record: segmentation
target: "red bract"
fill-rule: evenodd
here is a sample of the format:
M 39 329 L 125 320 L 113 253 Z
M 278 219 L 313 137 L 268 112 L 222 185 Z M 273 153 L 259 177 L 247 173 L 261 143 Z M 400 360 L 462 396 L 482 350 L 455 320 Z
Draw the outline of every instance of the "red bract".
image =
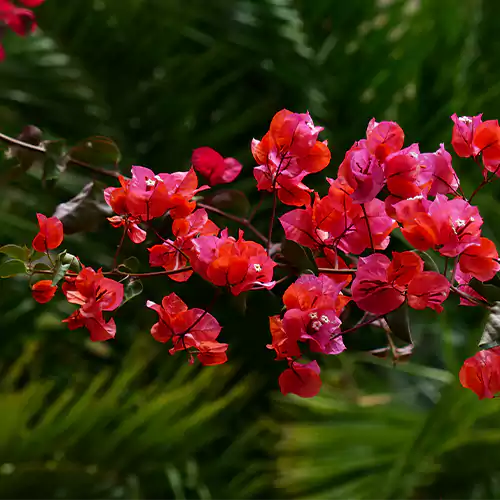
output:
M 452 145 L 457 155 L 465 158 L 479 154 L 479 148 L 475 147 L 473 143 L 473 139 L 475 131 L 482 122 L 482 114 L 473 117 L 465 116 L 458 117 L 455 113 L 451 117 L 454 123 L 452 134 Z
M 342 269 L 346 269 L 350 267 L 346 263 L 336 252 L 327 248 L 322 249 L 324 253 L 324 257 L 318 257 L 314 260 L 318 268 Z M 352 280 L 352 274 L 330 274 L 326 273 L 325 275 L 329 277 L 333 281 L 342 285 L 342 289 L 349 284 Z M 321 272 L 319 275 L 322 276 Z
M 326 143 L 317 141 L 318 134 L 323 128 L 315 127 L 309 114 L 302 114 L 294 113 L 284 109 L 276 114 L 271 122 L 270 129 L 261 141 L 252 140 L 252 153 L 258 165 L 254 170 L 254 175 L 259 190 L 276 191 L 279 198 L 285 204 L 299 206 L 309 203 L 310 199 L 308 192 L 312 191 L 301 182 L 306 175 L 323 170 L 329 164 L 331 155 Z
M 306 364 L 301 364 L 293 361 L 288 368 L 280 375 L 279 380 L 280 389 L 283 395 L 286 395 L 290 393 L 306 398 L 313 397 L 318 394 L 322 384 L 320 377 L 320 369 L 318 364 L 315 360 Z
M 242 165 L 235 158 L 225 158 L 212 148 L 208 147 L 202 147 L 194 150 L 192 156 L 192 164 L 195 170 L 204 176 L 208 181 L 211 186 L 219 184 L 229 183 L 235 180 L 242 170 Z
M 480 351 L 465 361 L 460 371 L 459 376 L 462 386 L 470 389 L 478 395 L 479 399 L 492 398 L 500 391 L 500 347 L 495 347 Z
M 423 309 L 428 307 L 440 312 L 442 311 L 441 303 L 446 299 L 449 293 L 450 285 L 447 279 L 439 273 L 428 271 L 423 271 L 423 262 L 421 258 L 412 252 L 393 253 L 393 261 L 381 254 L 373 254 L 365 258 L 360 258 L 358 264 L 358 270 L 352 285 L 352 298 L 362 310 L 379 315 L 384 315 L 396 309 L 407 299 L 409 306 L 415 309 Z
M 205 279 L 218 286 L 227 286 L 233 295 L 238 295 L 247 290 L 264 288 L 271 289 L 275 283 L 272 279 L 273 275 L 273 269 L 276 263 L 270 259 L 265 249 L 259 243 L 243 240 L 243 231 L 240 231 L 238 239 L 229 236 L 226 228 L 219 237 L 213 236 L 201 236 L 193 240 L 193 247 L 189 254 L 193 269 Z
M 169 352 L 173 355 L 176 351 L 183 350 L 197 353 L 198 358 L 203 365 L 212 365 L 224 363 L 227 359 L 226 352 L 228 345 L 219 343 L 216 340 L 221 330 L 219 323 L 210 313 L 201 309 L 189 309 L 186 305 L 175 293 L 171 294 L 163 298 L 161 306 L 148 300 L 147 306 L 157 312 L 160 320 L 151 328 L 151 334 L 157 341 L 165 343 L 171 340 L 173 345 Z
M 63 227 L 62 223 L 58 218 L 54 217 L 47 218 L 44 214 L 37 213 L 37 217 L 40 230 L 33 240 L 32 245 L 35 250 L 39 252 L 45 252 L 59 247 L 63 240 Z
M 287 337 L 293 341 L 299 340 L 308 343 L 313 352 L 322 352 L 326 354 L 338 354 L 345 349 L 341 336 L 336 336 L 340 331 L 341 322 L 338 316 L 350 299 L 340 293 L 342 285 L 337 283 L 324 275 L 319 277 L 311 275 L 303 275 L 284 292 L 283 301 L 287 310 L 284 316 L 282 325 Z
M 291 358 L 289 357 L 300 357 L 301 353 L 296 339 L 289 338 L 283 327 L 283 323 L 280 317 L 278 315 L 269 317 L 270 330 L 272 337 L 272 343 L 265 346 L 269 349 L 274 349 L 276 353 L 276 360 Z
M 75 279 L 67 277 L 62 289 L 69 303 L 80 305 L 80 309 L 76 311 L 68 318 L 62 321 L 68 323 L 68 327 L 72 330 L 84 326 L 89 330 L 91 341 L 103 341 L 114 337 L 116 332 L 116 326 L 113 319 L 107 322 L 103 318 L 102 311 L 112 311 L 119 307 L 123 300 L 124 288 L 122 284 L 104 277 L 101 270 L 95 272 L 91 267 L 84 267 Z
M 487 281 L 493 278 L 500 268 L 500 264 L 498 262 L 498 253 L 494 243 L 489 239 L 482 237 L 477 245 L 472 245 L 466 248 L 464 252 L 461 254 L 459 262 L 460 269 L 463 273 L 467 273 L 481 281 Z
M 31 10 L 15 6 L 10 0 L 0 0 L 0 24 L 4 24 L 19 36 L 24 36 L 34 31 L 36 27 L 35 16 Z M 45 0 L 23 0 L 21 3 L 28 7 L 35 7 L 41 4 Z M 2 45 L 0 43 L 0 61 L 4 60 L 5 54 Z
M 404 143 L 404 133 L 400 126 L 394 122 L 383 121 L 379 123 L 374 118 L 369 122 L 366 133 L 367 139 L 366 145 L 371 154 L 375 155 L 379 161 L 384 162 L 387 156 L 400 150 Z
M 397 215 L 397 220 L 403 224 L 402 232 L 406 239 L 418 250 L 425 251 L 432 248 L 438 251 L 441 255 L 454 257 L 463 252 L 468 246 L 478 244 L 480 236 L 480 229 L 483 221 L 479 214 L 477 207 L 471 205 L 466 201 L 458 198 L 450 200 L 443 195 L 438 194 L 433 202 L 419 198 L 403 201 L 394 205 Z
M 54 296 L 56 292 L 58 287 L 52 285 L 52 280 L 42 280 L 32 285 L 32 295 L 35 300 L 40 303 L 44 304 L 50 301 Z
M 195 209 L 196 204 L 192 199 L 197 192 L 208 188 L 208 186 L 198 187 L 198 181 L 193 168 L 186 172 L 164 173 L 156 175 L 151 169 L 135 165 L 132 169 L 132 179 L 127 180 L 120 176 L 120 188 L 109 187 L 104 190 L 105 201 L 118 215 L 122 215 L 133 224 L 143 221 L 147 221 L 163 215 L 168 211 L 170 216 L 175 219 L 185 217 Z M 137 227 L 131 226 L 133 231 L 137 231 Z M 116 227 L 117 222 L 112 220 Z M 134 233 L 128 235 L 134 236 Z
M 493 172 L 497 172 L 500 161 L 500 126 L 497 120 L 489 120 L 480 124 L 474 132 L 473 141 L 473 146 L 478 149 L 482 156 L 484 165 L 486 169 Z
M 150 253 L 149 260 L 151 267 L 159 266 L 168 271 L 179 269 L 185 267 L 188 262 L 187 254 L 193 250 L 193 239 L 203 235 L 215 235 L 220 231 L 216 224 L 209 220 L 205 209 L 198 209 L 186 218 L 173 220 L 172 231 L 176 238 L 175 241 L 167 240 L 162 245 L 156 245 L 148 249 Z M 172 280 L 180 282 L 186 281 L 192 274 L 192 270 L 170 275 L 169 276 Z

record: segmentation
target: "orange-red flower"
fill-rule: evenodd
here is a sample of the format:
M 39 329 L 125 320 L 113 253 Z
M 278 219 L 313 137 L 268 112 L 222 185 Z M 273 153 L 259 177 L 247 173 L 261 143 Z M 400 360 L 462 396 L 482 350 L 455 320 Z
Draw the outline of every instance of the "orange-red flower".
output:
M 487 238 L 481 237 L 478 245 L 472 245 L 467 247 L 461 255 L 459 262 L 460 270 L 464 273 L 469 274 L 480 281 L 487 281 L 493 278 L 500 268 L 500 264 L 498 262 L 498 253 L 494 243 Z
M 164 343 L 172 340 L 173 346 L 169 351 L 171 355 L 178 351 L 185 350 L 190 352 L 190 361 L 192 361 L 192 353 L 196 353 L 201 363 L 205 365 L 223 364 L 227 359 L 226 352 L 228 345 L 220 343 L 216 340 L 221 330 L 221 326 L 215 318 L 208 312 L 197 308 L 189 309 L 186 305 L 175 293 L 171 294 L 163 298 L 161 305 L 148 301 L 146 306 L 157 312 L 160 320 L 152 326 L 151 335 L 158 341 Z
M 192 157 L 192 164 L 195 169 L 206 178 L 211 186 L 233 182 L 240 173 L 242 169 L 242 165 L 235 158 L 225 158 L 212 148 L 208 147 L 201 147 L 194 150 Z
M 114 338 L 116 331 L 116 326 L 113 318 L 106 322 L 103 316 L 103 311 L 112 311 L 119 307 L 123 300 L 124 294 L 123 284 L 104 277 L 101 270 L 97 271 L 89 267 L 84 267 L 76 278 L 67 278 L 62 287 L 63 292 L 69 302 L 81 306 L 72 315 L 63 321 L 67 323 L 70 330 L 85 326 L 89 330 L 91 341 L 102 341 Z
M 36 251 L 43 252 L 57 248 L 63 242 L 63 227 L 62 223 L 58 218 L 54 217 L 47 218 L 46 216 L 40 213 L 37 213 L 37 217 L 40 229 L 38 233 L 33 240 L 32 245 Z
M 492 398 L 500 391 L 500 347 L 493 347 L 493 348 L 482 350 L 466 360 L 465 361 L 460 371 L 459 376 L 462 386 L 470 389 L 478 395 L 479 399 Z
M 289 393 L 295 394 L 301 397 L 308 398 L 316 396 L 321 388 L 322 382 L 320 376 L 320 369 L 318 364 L 315 360 L 306 364 L 301 364 L 296 362 L 292 362 L 289 367 L 279 376 L 279 383 L 282 394 L 286 395 Z
M 52 285 L 52 280 L 42 280 L 35 283 L 32 287 L 32 295 L 34 299 L 38 302 L 42 304 L 49 302 L 54 296 L 56 292 L 58 287 Z
M 189 254 L 192 268 L 205 279 L 218 286 L 228 287 L 234 296 L 248 290 L 265 288 L 270 289 L 274 286 L 273 275 L 273 270 L 276 264 L 268 255 L 265 249 L 259 243 L 243 240 L 243 231 L 240 231 L 238 239 L 228 236 L 228 230 L 224 229 L 219 236 L 202 236 L 192 240 L 193 247 Z

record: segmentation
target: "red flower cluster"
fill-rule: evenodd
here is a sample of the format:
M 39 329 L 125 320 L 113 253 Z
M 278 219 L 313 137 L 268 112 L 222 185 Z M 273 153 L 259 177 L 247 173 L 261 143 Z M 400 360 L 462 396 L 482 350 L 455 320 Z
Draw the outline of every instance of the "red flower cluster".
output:
M 221 330 L 220 326 L 216 319 L 206 311 L 196 308 L 190 309 L 174 292 L 163 298 L 161 305 L 148 301 L 146 306 L 158 312 L 159 320 L 151 329 L 152 336 L 158 341 L 164 343 L 172 340 L 173 346 L 169 352 L 173 354 L 178 351 L 185 350 L 190 353 L 190 362 L 193 362 L 192 352 L 196 353 L 199 360 L 205 366 L 222 364 L 227 361 L 226 351 L 229 344 L 220 343 L 216 340 Z
M 312 352 L 327 354 L 340 354 L 345 348 L 340 332 L 340 322 L 339 315 L 350 299 L 340 293 L 344 283 L 338 283 L 326 276 L 303 275 L 284 292 L 283 300 L 286 310 L 282 320 L 279 316 L 270 317 L 270 326 L 273 342 L 266 347 L 275 350 L 278 360 L 285 359 L 289 361 L 289 367 L 280 378 L 280 386 L 283 393 L 292 392 L 299 395 L 310 394 L 306 397 L 314 396 L 320 389 L 319 368 L 316 362 L 313 369 L 314 375 L 310 372 L 312 364 L 300 365 L 294 360 L 302 355 L 297 342 L 306 342 Z
M 149 221 L 154 218 L 160 217 L 168 212 L 173 219 L 186 217 L 196 208 L 196 202 L 191 200 L 196 193 L 208 188 L 207 186 L 198 187 L 198 180 L 193 169 L 186 172 L 162 173 L 157 175 L 150 169 L 136 165 L 132 169 L 132 179 L 119 178 L 121 188 L 107 187 L 104 192 L 105 201 L 113 210 L 118 215 L 109 219 L 114 227 L 126 226 L 128 235 L 134 243 L 140 243 L 145 240 L 146 232 L 139 227 L 137 223 Z
M 237 295 L 248 290 L 265 288 L 270 289 L 274 286 L 273 275 L 273 269 L 276 265 L 261 244 L 243 239 L 243 231 L 240 230 L 238 240 L 228 235 L 228 230 L 224 229 L 219 236 L 201 236 L 192 240 L 192 249 L 189 254 L 193 270 L 199 274 L 205 279 L 218 286 L 228 287 L 233 295 Z
M 330 163 L 331 155 L 326 142 L 321 142 L 316 139 L 323 128 L 314 126 L 310 115 L 294 113 L 284 109 L 276 114 L 270 124 L 270 128 L 261 141 L 254 139 L 252 143 L 252 153 L 258 165 L 254 170 L 254 175 L 259 190 L 276 191 L 278 198 L 287 205 L 301 206 L 310 203 L 309 188 L 301 182 L 306 175 L 323 170 Z
M 500 269 L 498 253 L 494 243 L 481 234 L 483 222 L 477 207 L 471 204 L 475 194 L 494 178 L 500 168 L 500 126 L 496 120 L 482 122 L 482 116 L 453 118 L 452 145 L 459 157 L 472 157 L 483 170 L 483 181 L 467 199 L 452 165 L 452 158 L 442 143 L 437 151 L 421 154 L 418 143 L 404 147 L 404 133 L 398 123 L 369 121 L 365 138 L 354 143 L 345 156 L 334 179 L 327 179 L 328 191 L 323 197 L 302 183 L 306 176 L 323 170 L 331 160 L 327 144 L 317 140 L 322 128 L 314 125 L 309 115 L 282 110 L 275 115 L 262 141 L 252 141 L 252 153 L 258 165 L 253 169 L 258 190 L 271 192 L 273 196 L 268 238 L 252 225 L 253 215 L 243 219 L 209 204 L 209 198 L 197 209 L 198 193 L 209 186 L 199 187 L 195 169 L 213 186 L 233 181 L 241 171 L 241 164 L 233 158 L 225 158 L 208 146 L 194 150 L 190 171 L 157 174 L 145 167 L 133 166 L 131 179 L 119 178 L 120 187 L 107 187 L 103 196 L 116 215 L 109 220 L 113 226 L 121 226 L 133 242 L 140 243 L 146 239 L 146 231 L 140 225 L 168 215 L 171 220 L 171 235 L 156 234 L 162 242 L 148 248 L 150 266 L 162 267 L 165 271 L 130 274 L 119 266 L 106 273 L 85 267 L 78 273 L 67 271 L 62 287 L 68 301 L 81 307 L 66 320 L 70 329 L 86 326 L 93 340 L 105 340 L 115 336 L 115 320 L 105 320 L 103 313 L 115 310 L 123 301 L 124 285 L 104 276 L 124 276 L 124 280 L 144 276 L 169 276 L 173 281 L 185 282 L 194 272 L 215 286 L 222 287 L 235 296 L 251 290 L 268 289 L 296 275 L 296 269 L 315 268 L 308 256 L 311 252 L 319 274 L 302 274 L 283 292 L 283 314 L 269 317 L 272 342 L 267 347 L 288 365 L 278 380 L 282 392 L 312 398 L 322 387 L 318 361 L 302 362 L 304 346 L 310 354 L 339 354 L 345 350 L 343 335 L 377 320 L 405 304 L 416 310 L 428 308 L 441 312 L 449 293 L 459 294 L 462 305 L 489 304 L 473 287 L 475 280 L 490 281 Z M 194 353 L 204 366 L 225 363 L 228 345 L 216 341 L 222 328 L 208 310 L 190 309 L 174 292 L 163 298 L 161 305 L 148 301 L 146 305 L 160 315 L 150 333 L 160 342 L 172 342 L 170 353 L 186 350 L 192 363 Z M 463 384 L 482 397 L 490 397 L 500 391 L 499 348 L 492 348 L 466 361 L 459 376 Z M 47 254 L 61 244 L 64 232 L 60 220 L 38 214 L 40 230 L 33 240 L 33 249 Z M 56 263 L 50 258 L 54 280 L 42 280 L 32 286 L 33 298 L 43 304 L 53 299 L 63 269 L 63 252 Z M 257 235 L 269 248 L 245 239 L 241 229 L 236 237 L 209 220 L 207 210 L 228 218 Z M 386 253 L 393 230 L 398 229 L 414 251 L 392 252 L 391 259 Z M 441 257 L 441 272 L 424 270 L 424 262 L 418 253 L 430 251 Z M 277 244 L 274 222 L 277 211 L 286 238 L 310 250 Z M 356 326 L 342 330 L 340 316 L 345 310 L 344 325 L 353 306 L 366 313 Z M 393 344 L 378 351 L 392 350 L 395 359 L 411 351 L 412 345 L 397 349 Z M 286 211 L 277 206 L 277 200 L 294 208 Z M 36 275 L 36 271 L 28 261 L 29 272 Z M 276 266 L 281 277 L 273 279 Z
M 442 302 L 449 296 L 450 284 L 446 277 L 436 272 L 423 270 L 424 262 L 417 254 L 408 251 L 400 253 L 394 252 L 392 262 L 385 255 L 375 254 L 359 259 L 357 273 L 352 285 L 352 298 L 362 310 L 378 315 L 384 315 L 396 309 L 407 300 L 409 306 L 415 309 L 424 309 L 428 307 L 440 312 L 442 311 Z
M 172 226 L 172 230 L 175 240 L 165 240 L 163 244 L 154 246 L 148 249 L 150 253 L 149 258 L 150 265 L 154 267 L 162 267 L 167 271 L 172 271 L 181 269 L 187 266 L 190 255 L 195 255 L 195 248 L 194 239 L 200 236 L 213 236 L 219 234 L 219 229 L 217 225 L 209 220 L 205 209 L 198 209 L 187 217 L 174 220 Z M 168 275 L 173 281 L 183 282 L 189 279 L 193 272 L 191 270 Z
M 84 326 L 89 330 L 91 341 L 102 341 L 114 338 L 116 331 L 115 321 L 111 318 L 107 323 L 103 317 L 103 311 L 113 311 L 121 305 L 124 295 L 124 288 L 122 284 L 105 277 L 100 270 L 96 272 L 91 267 L 84 267 L 76 277 L 67 277 L 62 286 L 62 290 L 69 302 L 81 306 L 73 314 L 63 321 L 67 323 L 70 331 Z
M 46 0 L 18 0 L 24 7 L 17 6 L 10 0 L 0 0 L 0 28 L 4 25 L 6 26 L 19 36 L 25 36 L 36 29 L 36 23 L 34 13 L 26 7 L 32 8 L 40 5 Z M 0 62 L 5 58 L 5 51 L 0 43 Z

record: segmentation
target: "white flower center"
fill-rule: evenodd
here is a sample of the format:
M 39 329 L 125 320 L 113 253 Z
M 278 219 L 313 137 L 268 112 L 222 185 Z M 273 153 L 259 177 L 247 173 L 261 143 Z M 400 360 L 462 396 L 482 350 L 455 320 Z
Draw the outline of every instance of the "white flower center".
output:
M 311 312 L 313 313 L 309 313 L 309 318 L 314 320 L 318 318 L 318 316 L 316 312 Z
M 326 323 L 325 324 L 330 322 L 329 318 L 325 315 L 322 315 L 320 319 L 321 319 L 322 323 Z
M 312 323 L 312 328 L 317 331 L 323 326 L 323 323 L 321 321 L 317 320 Z
M 256 263 L 256 264 L 253 265 L 253 266 L 255 270 L 255 271 L 260 272 L 262 271 L 262 269 L 261 265 Z
M 458 120 L 463 123 L 468 125 L 472 123 L 472 121 L 469 117 L 465 116 L 462 116 L 461 118 L 460 116 Z

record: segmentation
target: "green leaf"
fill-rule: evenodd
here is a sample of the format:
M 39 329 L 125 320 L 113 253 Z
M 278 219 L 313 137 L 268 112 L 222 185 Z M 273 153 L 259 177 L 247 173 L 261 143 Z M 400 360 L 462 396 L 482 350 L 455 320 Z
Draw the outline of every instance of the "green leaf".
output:
M 481 282 L 475 278 L 474 278 L 469 281 L 469 286 L 490 302 L 492 303 L 500 301 L 500 287 L 495 285 Z
M 105 219 L 112 214 L 111 208 L 105 203 L 103 194 L 104 186 L 100 183 L 94 182 L 90 182 L 73 198 L 68 201 L 57 206 L 54 216 L 60 219 L 63 224 L 65 234 L 72 234 L 80 232 L 87 232 L 96 230 Z
M 134 256 L 130 256 L 122 263 L 118 266 L 118 269 L 125 272 L 135 273 L 139 271 L 140 267 L 140 263 L 138 259 Z
M 50 270 L 52 269 L 51 266 L 45 263 L 39 262 L 41 263 L 36 263 L 33 268 L 35 271 L 38 270 Z
M 408 344 L 413 344 L 411 333 L 408 310 L 408 306 L 406 302 L 397 309 L 385 315 L 385 319 L 393 335 Z
M 15 259 L 9 260 L 0 265 L 0 278 L 8 278 L 20 274 L 25 274 L 27 270 L 25 265 L 23 261 Z
M 29 260 L 30 250 L 26 246 L 22 247 L 12 244 L 8 244 L 0 247 L 0 253 L 3 253 L 12 258 L 25 262 Z
M 46 153 L 46 158 L 43 167 L 42 182 L 44 186 L 48 186 L 50 187 L 55 183 L 66 168 L 67 159 L 65 152 L 65 141 L 61 140 L 54 140 L 52 141 L 44 141 L 43 145 L 44 145 Z
M 500 302 L 496 302 L 491 309 L 489 316 L 479 343 L 479 347 L 482 349 L 487 349 L 498 346 L 500 345 Z
M 93 136 L 82 141 L 69 151 L 69 155 L 72 159 L 95 166 L 117 166 L 121 158 L 120 150 L 114 141 L 108 137 L 100 136 Z
M 124 287 L 124 297 L 123 301 L 121 305 L 122 305 L 139 295 L 143 292 L 143 287 L 142 282 L 138 279 L 133 279 L 132 277 Z
M 204 200 L 205 203 L 219 209 L 245 218 L 249 213 L 251 206 L 245 194 L 240 191 L 232 189 L 225 189 L 218 191 L 214 194 L 206 197 Z
M 65 250 L 58 255 L 55 265 L 55 270 L 52 283 L 53 286 L 57 285 L 64 277 L 66 273 L 72 265 L 74 257 L 70 253 L 69 255 Z
M 295 242 L 290 240 L 285 240 L 281 247 L 281 253 L 287 262 L 300 273 L 310 272 L 317 273 L 317 266 L 308 250 Z

